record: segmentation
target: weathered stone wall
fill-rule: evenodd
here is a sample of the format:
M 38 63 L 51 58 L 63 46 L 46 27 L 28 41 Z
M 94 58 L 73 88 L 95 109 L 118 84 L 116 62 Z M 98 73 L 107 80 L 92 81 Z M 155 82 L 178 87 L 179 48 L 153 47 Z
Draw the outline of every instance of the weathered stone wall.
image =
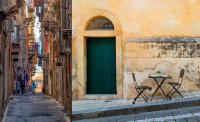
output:
M 200 37 L 172 37 L 168 36 L 166 37 L 157 37 L 139 38 L 129 37 L 125 38 L 124 55 L 124 98 L 133 98 L 136 94 L 133 82 L 131 73 L 135 71 L 136 78 L 140 84 L 145 85 L 150 85 L 154 90 L 157 86 L 153 79 L 148 78 L 149 74 L 153 74 L 160 70 L 162 74 L 172 75 L 172 81 L 177 81 L 179 74 L 181 69 L 185 69 L 185 73 L 182 86 L 181 86 L 180 90 L 183 92 L 196 91 L 200 90 L 200 60 L 199 55 L 200 57 L 199 49 Z M 171 88 L 166 81 L 162 88 L 168 92 Z
M 126 37 L 125 40 L 125 49 L 126 53 L 125 56 L 138 57 L 144 57 L 149 58 L 147 57 L 162 58 L 190 58 L 199 57 L 200 55 L 200 37 L 190 37 L 172 36 L 166 36 L 162 37 L 138 37 L 140 38 L 132 37 Z

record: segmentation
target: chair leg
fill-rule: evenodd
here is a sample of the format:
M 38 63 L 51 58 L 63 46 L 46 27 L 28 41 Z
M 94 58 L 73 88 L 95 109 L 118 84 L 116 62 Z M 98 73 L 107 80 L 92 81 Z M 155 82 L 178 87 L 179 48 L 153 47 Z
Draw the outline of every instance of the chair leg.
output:
M 173 96 L 174 93 L 176 92 L 174 88 L 171 91 L 171 92 L 170 92 L 167 95 L 170 101 L 172 96 Z M 172 94 L 170 95 L 170 93 Z M 173 92 L 172 92 L 173 91 Z
M 175 88 L 175 91 L 183 98 L 182 94 L 178 91 L 179 90 Z
M 178 90 L 179 86 L 177 89 L 176 86 L 172 85 L 171 85 L 173 88 L 174 92 L 169 96 L 168 96 L 170 100 L 171 98 L 174 94 L 176 91 L 183 99 L 183 97 L 179 91 Z M 171 89 L 171 91 L 172 91 L 172 90 Z
M 133 104 L 135 104 L 135 102 L 140 95 L 144 92 L 144 88 L 142 91 L 138 92 L 138 94 L 134 99 Z
M 173 89 L 166 95 L 169 96 L 169 94 L 175 89 Z
M 142 97 L 145 101 L 146 102 L 148 103 L 148 97 L 144 94 L 142 93 L 141 95 Z M 144 91 L 145 91 L 145 90 L 144 89 Z

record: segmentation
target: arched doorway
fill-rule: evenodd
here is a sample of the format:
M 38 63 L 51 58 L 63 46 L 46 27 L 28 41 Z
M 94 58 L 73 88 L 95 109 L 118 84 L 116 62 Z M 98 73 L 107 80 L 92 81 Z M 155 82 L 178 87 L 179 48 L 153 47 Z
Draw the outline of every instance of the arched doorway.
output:
M 87 58 L 87 70 L 86 93 L 89 94 L 116 94 L 116 44 L 115 40 L 116 41 L 115 37 L 88 37 L 86 38 Z M 112 31 L 114 30 L 114 27 L 111 21 L 105 17 L 96 17 L 90 21 L 87 27 L 87 30 Z
M 80 19 L 81 23 L 78 29 L 74 34 L 78 34 L 76 43 L 77 51 L 78 60 L 77 61 L 77 77 L 78 81 L 77 92 L 77 99 L 112 99 L 123 98 L 123 66 L 122 53 L 122 49 L 123 41 L 122 43 L 121 25 L 119 21 L 116 16 L 109 12 L 104 10 L 95 10 L 90 12 Z M 92 78 L 88 81 L 91 75 L 87 73 L 94 71 L 96 69 L 100 69 L 97 71 L 102 72 L 106 70 L 110 73 L 109 76 L 111 80 L 110 85 L 107 89 L 107 82 L 100 84 L 106 88 L 103 90 L 97 89 L 99 90 L 93 91 L 95 88 L 99 86 L 97 83 L 95 87 L 92 87 L 94 85 L 89 86 L 89 82 L 95 83 Z M 105 60 L 100 63 L 104 65 L 104 69 L 95 68 L 88 72 L 89 69 L 99 65 L 99 63 L 94 65 L 94 61 L 89 59 L 91 55 L 92 56 L 98 56 L 99 54 L 93 52 L 101 52 L 102 55 L 107 54 L 102 51 L 106 51 L 107 48 L 110 52 L 106 59 L 102 59 L 106 56 L 100 58 L 100 56 L 95 58 L 96 61 Z M 110 63 L 105 61 L 112 61 L 108 68 L 103 62 Z M 103 75 L 108 75 L 106 74 L 102 74 L 97 77 L 100 77 Z M 93 54 L 88 54 L 88 52 L 95 53 Z M 96 45 L 99 48 L 95 48 Z M 92 91 L 89 91 L 91 87 Z M 89 66 L 95 65 L 92 67 Z M 88 55 L 90 55 L 89 57 L 88 59 Z M 103 68 L 103 66 L 100 67 Z M 103 76 L 106 77 L 108 76 Z

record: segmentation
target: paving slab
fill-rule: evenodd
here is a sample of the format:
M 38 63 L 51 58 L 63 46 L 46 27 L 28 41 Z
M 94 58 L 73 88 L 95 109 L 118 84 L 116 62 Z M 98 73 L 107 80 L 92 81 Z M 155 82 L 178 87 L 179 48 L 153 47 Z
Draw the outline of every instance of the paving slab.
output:
M 193 122 L 200 121 L 196 118 L 200 117 L 200 106 L 193 106 L 191 107 L 187 107 L 175 109 L 163 110 L 159 111 L 147 112 L 135 114 L 127 115 L 122 115 L 109 117 L 95 118 L 90 119 L 76 120 L 73 122 L 134 122 L 164 122 L 162 121 L 169 122 Z M 194 110 L 196 111 L 192 114 L 187 112 L 187 111 L 192 111 L 190 110 Z M 185 110 L 186 112 L 184 112 Z
M 48 96 L 41 94 L 29 94 L 31 95 L 13 96 L 13 97 L 11 101 L 9 103 L 6 109 L 3 120 L 2 122 L 65 122 L 67 121 L 65 112 L 64 111 L 64 107 L 55 100 Z
M 200 105 L 200 96 L 199 92 L 192 92 L 191 94 L 187 93 L 188 94 L 183 97 L 185 98 L 174 98 L 171 100 L 163 100 L 152 101 L 147 103 L 143 102 L 135 104 L 132 104 L 132 100 L 126 100 L 122 99 L 118 100 L 83 100 L 73 101 L 72 104 L 73 104 L 72 109 L 72 120 L 77 120 L 86 119 L 97 118 L 106 117 L 123 115 L 136 114 L 146 112 L 158 111 L 162 110 L 175 109 L 179 108 L 192 106 L 196 106 Z M 192 93 L 192 97 L 191 95 Z

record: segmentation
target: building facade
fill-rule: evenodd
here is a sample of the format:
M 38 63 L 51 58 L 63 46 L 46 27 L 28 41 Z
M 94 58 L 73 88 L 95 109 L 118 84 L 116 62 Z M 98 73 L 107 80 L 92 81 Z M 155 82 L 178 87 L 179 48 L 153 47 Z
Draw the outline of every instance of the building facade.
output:
M 67 115 L 67 116 L 70 120 L 71 116 L 71 63 L 71 4 L 71 0 L 45 0 L 44 3 L 41 20 L 42 29 L 40 38 L 42 42 L 42 53 L 39 57 L 40 63 L 38 64 L 41 64 L 43 69 L 43 75 L 45 94 L 52 96 L 54 98 L 64 105 Z
M 114 0 L 101 0 L 101 3 L 97 0 L 73 0 L 72 13 L 72 96 L 74 100 L 83 99 L 130 99 L 136 96 L 136 93 L 131 73 L 135 72 L 138 83 L 144 85 L 150 85 L 155 89 L 156 85 L 153 80 L 148 78 L 149 74 L 155 73 L 159 70 L 164 74 L 171 75 L 174 81 L 178 78 L 181 68 L 186 70 L 182 86 L 180 87 L 181 92 L 199 91 L 199 74 L 200 66 L 199 62 L 200 32 L 198 31 L 200 27 L 199 21 L 200 21 L 199 10 L 200 1 L 196 0 L 175 0 L 171 1 L 145 0 L 118 0 L 117 2 Z M 172 88 L 165 83 L 164 88 L 167 91 Z
M 33 31 L 33 23 L 34 18 L 30 11 L 31 7 L 28 8 L 25 4 L 25 0 L 0 0 L 0 122 L 7 104 L 9 101 L 9 96 L 13 95 L 14 92 L 15 94 L 16 88 L 16 81 L 19 76 L 20 73 L 25 72 L 29 75 L 29 79 L 33 74 L 34 76 L 35 68 L 34 66 L 37 62 L 31 57 L 37 56 L 37 49 L 36 47 L 33 51 L 32 47 L 31 42 L 34 42 Z
M 12 46 L 12 36 L 14 32 L 14 22 L 15 22 L 13 17 L 17 14 L 18 10 L 18 9 L 22 7 L 22 5 L 20 1 L 19 0 L 17 4 L 17 1 L 5 0 L 0 0 L 0 120 L 2 119 L 3 115 L 3 113 L 9 100 L 9 96 L 13 94 L 14 80 L 14 73 L 13 68 L 14 64 L 12 56 L 12 50 L 11 52 Z

